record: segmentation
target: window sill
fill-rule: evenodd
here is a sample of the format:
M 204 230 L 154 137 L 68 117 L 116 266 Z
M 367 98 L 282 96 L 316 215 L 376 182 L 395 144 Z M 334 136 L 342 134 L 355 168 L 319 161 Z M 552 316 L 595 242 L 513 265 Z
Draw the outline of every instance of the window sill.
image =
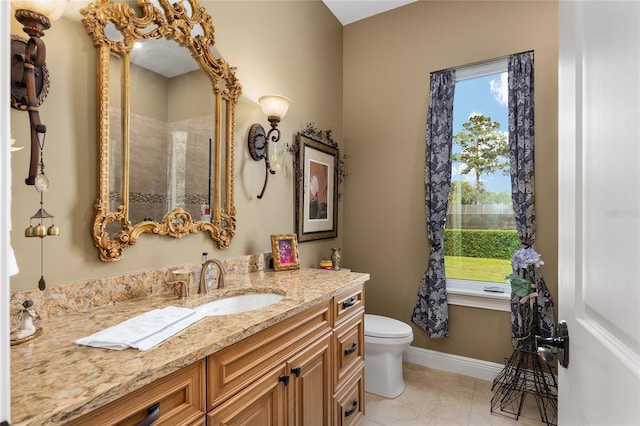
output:
M 489 283 L 490 282 L 448 279 L 447 285 L 448 304 L 455 305 L 510 312 L 510 308 L 511 288 L 509 284 Z M 504 293 L 486 291 L 483 289 L 487 286 L 495 286 L 503 289 Z

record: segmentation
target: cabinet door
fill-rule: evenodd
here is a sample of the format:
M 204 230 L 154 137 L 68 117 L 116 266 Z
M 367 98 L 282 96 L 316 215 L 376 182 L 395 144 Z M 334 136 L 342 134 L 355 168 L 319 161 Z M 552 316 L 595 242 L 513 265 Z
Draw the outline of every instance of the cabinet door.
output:
M 309 345 L 321 336 L 330 331 L 329 327 L 331 307 L 328 303 L 311 309 L 279 323 L 207 357 L 207 411 L 214 408 L 261 377 L 265 372 L 282 366 L 301 349 Z
M 332 394 L 331 374 L 332 370 L 332 335 L 328 333 L 294 357 L 286 364 L 291 378 L 288 388 L 288 419 L 290 425 L 311 426 L 324 426 L 329 425 L 331 420 Z
M 237 425 L 256 426 L 284 426 L 286 413 L 286 385 L 283 381 L 288 381 L 287 370 L 282 366 L 266 374 L 253 384 L 217 407 L 207 415 L 209 426 Z

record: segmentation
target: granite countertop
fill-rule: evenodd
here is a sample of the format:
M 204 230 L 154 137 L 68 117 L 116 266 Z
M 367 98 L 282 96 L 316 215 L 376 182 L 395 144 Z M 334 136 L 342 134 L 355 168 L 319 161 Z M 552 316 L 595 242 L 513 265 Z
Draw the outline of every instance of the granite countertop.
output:
M 189 299 L 182 301 L 172 295 L 152 296 L 76 313 L 52 317 L 37 323 L 43 330 L 41 335 L 30 341 L 11 347 L 11 425 L 36 425 L 59 424 L 90 412 L 135 390 L 300 312 L 328 301 L 335 295 L 363 283 L 369 279 L 369 274 L 315 269 L 301 269 L 293 271 L 275 271 L 255 272 L 227 278 L 227 287 L 204 295 L 192 294 Z M 271 291 L 286 295 L 282 301 L 259 310 L 232 315 L 206 317 L 148 351 L 129 349 L 120 351 L 75 345 L 74 341 L 153 309 L 169 306 L 193 307 L 224 296 L 255 291 Z

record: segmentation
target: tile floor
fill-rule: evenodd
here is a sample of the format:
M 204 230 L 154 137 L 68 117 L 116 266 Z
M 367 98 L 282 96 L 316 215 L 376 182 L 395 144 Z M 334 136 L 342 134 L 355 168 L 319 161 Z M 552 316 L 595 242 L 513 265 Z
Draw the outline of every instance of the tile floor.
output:
M 522 413 L 519 420 L 490 412 L 492 393 L 491 382 L 470 377 L 433 369 L 409 363 L 403 364 L 406 388 L 402 395 L 394 399 L 387 399 L 371 394 L 365 394 L 365 419 L 362 426 L 408 426 L 431 425 L 445 426 L 456 425 L 489 425 L 504 426 L 509 425 L 532 426 L 543 426 L 534 398 L 530 396 L 526 396 Z

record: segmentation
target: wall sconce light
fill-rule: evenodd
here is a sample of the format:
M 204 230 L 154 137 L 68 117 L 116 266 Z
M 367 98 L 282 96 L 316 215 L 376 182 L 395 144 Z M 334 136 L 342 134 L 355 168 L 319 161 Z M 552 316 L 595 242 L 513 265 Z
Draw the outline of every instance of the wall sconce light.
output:
M 280 121 L 286 114 L 291 102 L 288 98 L 278 95 L 265 95 L 258 99 L 263 111 L 271 125 L 269 132 L 265 134 L 265 130 L 260 124 L 256 123 L 250 127 L 248 139 L 248 145 L 250 154 L 253 160 L 258 161 L 264 159 L 266 168 L 264 184 L 261 193 L 257 196 L 258 200 L 262 198 L 267 185 L 269 174 L 274 174 L 277 172 L 271 169 L 269 158 L 269 141 L 274 142 L 278 142 L 280 138 L 280 131 L 277 127 Z
M 50 28 L 52 22 L 60 17 L 68 0 L 11 0 L 11 5 L 17 19 L 23 26 L 23 31 L 29 36 L 29 40 L 25 41 L 17 37 L 12 37 L 11 46 L 11 95 L 12 107 L 22 110 L 27 110 L 29 114 L 31 141 L 31 157 L 28 177 L 25 181 L 27 185 L 35 185 L 36 177 L 40 160 L 39 155 L 44 142 L 46 127 L 40 120 L 38 108 L 48 93 L 49 86 L 48 73 L 45 66 L 46 52 L 45 44 L 41 39 L 44 35 L 44 31 Z

